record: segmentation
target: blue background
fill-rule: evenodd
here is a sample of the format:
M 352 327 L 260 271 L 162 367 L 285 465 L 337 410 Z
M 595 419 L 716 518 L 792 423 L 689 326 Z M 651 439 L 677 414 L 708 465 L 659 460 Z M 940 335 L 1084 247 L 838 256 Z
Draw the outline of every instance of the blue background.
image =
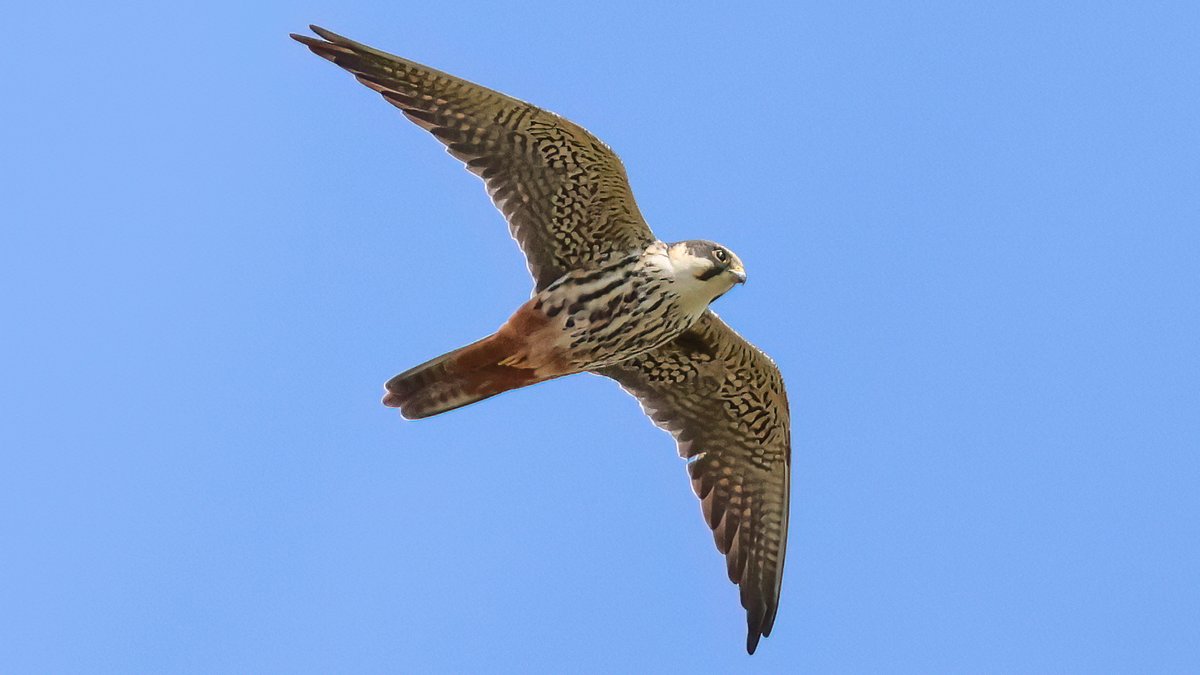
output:
M 0 65 L 4 202 L 0 263 L 4 316 L 0 493 L 0 670 L 57 672 L 902 671 L 1078 672 L 1200 670 L 1200 41 L 1196 3 L 927 3 L 699 4 L 688 10 L 642 3 L 583 8 L 563 3 L 285 3 L 32 4 L 10 9 Z M 530 291 L 523 261 L 477 180 L 376 95 L 286 37 L 311 22 L 533 101 L 585 125 L 623 155 L 644 213 L 662 239 L 715 238 L 745 259 L 751 281 L 717 303 L 722 316 L 777 360 L 789 384 L 794 416 L 792 541 L 777 628 L 753 658 L 743 653 L 744 619 L 671 443 L 612 382 L 585 375 L 554 382 L 415 424 L 378 405 L 382 382 L 398 371 L 492 331 Z

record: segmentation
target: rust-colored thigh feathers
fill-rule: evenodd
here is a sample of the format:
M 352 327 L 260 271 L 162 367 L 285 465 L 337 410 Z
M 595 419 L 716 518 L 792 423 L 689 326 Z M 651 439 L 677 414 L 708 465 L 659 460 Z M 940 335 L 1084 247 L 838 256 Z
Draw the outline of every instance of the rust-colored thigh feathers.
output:
M 458 408 L 504 392 L 551 379 L 569 372 L 546 343 L 553 335 L 543 330 L 547 325 L 546 316 L 527 303 L 495 334 L 426 362 L 394 377 L 386 383 L 385 405 L 398 408 L 406 419 L 420 419 Z

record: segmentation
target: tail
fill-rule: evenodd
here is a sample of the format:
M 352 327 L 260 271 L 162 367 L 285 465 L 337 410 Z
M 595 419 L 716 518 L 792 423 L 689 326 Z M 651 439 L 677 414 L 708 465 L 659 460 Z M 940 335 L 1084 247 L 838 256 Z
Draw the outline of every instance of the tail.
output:
M 384 406 L 399 408 L 402 415 L 408 419 L 418 419 L 432 416 L 470 404 L 506 391 L 542 381 L 554 376 L 537 376 L 534 369 L 500 364 L 513 353 L 512 340 L 505 339 L 498 334 L 493 335 L 424 363 L 394 377 L 385 384 L 387 393 L 383 399 Z

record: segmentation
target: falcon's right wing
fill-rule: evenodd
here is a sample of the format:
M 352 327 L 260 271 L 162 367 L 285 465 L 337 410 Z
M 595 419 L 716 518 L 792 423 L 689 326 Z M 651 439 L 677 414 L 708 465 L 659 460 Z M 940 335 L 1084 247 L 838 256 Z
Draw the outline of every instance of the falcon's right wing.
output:
M 638 399 L 647 415 L 676 438 L 680 455 L 686 459 L 694 490 L 701 500 L 705 519 L 713 530 L 717 548 L 726 555 L 729 578 L 740 586 L 742 606 L 746 609 L 748 626 L 747 650 L 753 654 L 761 636 L 770 636 L 778 607 L 787 536 L 790 480 L 790 418 L 783 382 L 777 367 L 768 357 L 733 331 L 710 310 L 688 331 L 674 341 L 631 360 L 595 371 L 614 379 Z
M 655 240 L 636 204 L 621 161 L 609 148 L 580 126 L 520 100 L 356 42 L 316 26 L 309 27 L 323 39 L 295 34 L 291 36 L 317 54 L 353 73 L 360 82 L 373 89 L 448 147 L 448 151 L 484 180 L 489 195 L 508 220 L 511 233 L 525 253 L 537 289 L 543 288 L 569 270 L 579 268 L 608 254 L 643 249 Z

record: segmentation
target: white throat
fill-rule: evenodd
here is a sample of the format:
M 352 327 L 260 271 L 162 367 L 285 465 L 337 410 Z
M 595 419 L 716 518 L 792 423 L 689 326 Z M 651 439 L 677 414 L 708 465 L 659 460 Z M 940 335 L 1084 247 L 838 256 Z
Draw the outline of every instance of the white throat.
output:
M 674 280 L 671 290 L 679 297 L 680 307 L 685 313 L 699 317 L 713 300 L 730 289 L 731 285 L 725 278 L 702 280 L 697 277 L 710 268 L 710 263 L 694 256 L 683 246 L 668 247 L 659 241 L 647 250 L 648 255 Z

